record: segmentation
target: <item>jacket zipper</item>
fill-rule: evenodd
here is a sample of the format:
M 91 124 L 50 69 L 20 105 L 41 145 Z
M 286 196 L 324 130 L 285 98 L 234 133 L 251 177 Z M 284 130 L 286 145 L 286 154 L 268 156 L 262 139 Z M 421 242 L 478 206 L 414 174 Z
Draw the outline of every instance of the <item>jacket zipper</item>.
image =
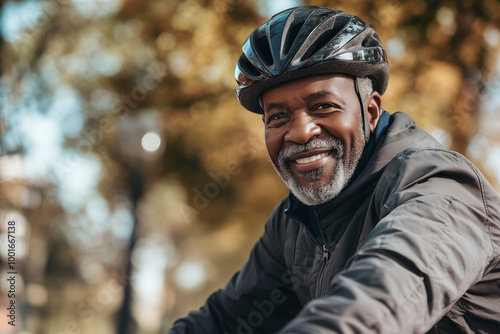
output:
M 330 256 L 330 250 L 326 244 L 322 229 L 321 228 L 318 217 L 315 210 L 314 212 L 313 210 L 316 221 L 317 222 L 313 222 L 317 224 L 321 239 L 322 242 L 323 258 L 322 264 L 319 271 L 318 276 L 316 283 L 317 289 L 317 294 L 321 296 L 322 295 L 326 294 L 327 291 L 320 291 L 319 292 L 318 287 L 322 287 L 323 276 L 323 272 L 326 266 L 326 263 Z
M 326 245 L 327 244 L 323 244 L 323 260 L 325 263 L 327 259 L 328 261 L 330 254 L 330 252 Z
M 310 222 L 317 224 L 321 240 L 321 245 L 323 252 L 323 260 L 325 263 L 327 259 L 328 260 L 330 255 L 330 251 L 326 244 L 322 229 L 321 230 L 318 217 L 315 210 L 313 209 L 315 220 L 316 218 L 316 222 Z
M 304 226 L 306 231 L 310 236 L 321 248 L 323 253 L 322 256 L 322 263 L 318 275 L 316 282 L 316 287 L 318 287 L 322 277 L 323 271 L 325 267 L 326 263 L 330 256 L 330 250 L 327 246 L 323 234 L 318 222 L 319 233 L 320 231 L 321 242 L 319 242 L 310 229 L 300 218 L 291 211 L 289 209 L 285 209 L 285 214 L 289 215 L 292 218 L 296 220 Z M 316 214 L 315 214 L 316 220 L 318 220 Z

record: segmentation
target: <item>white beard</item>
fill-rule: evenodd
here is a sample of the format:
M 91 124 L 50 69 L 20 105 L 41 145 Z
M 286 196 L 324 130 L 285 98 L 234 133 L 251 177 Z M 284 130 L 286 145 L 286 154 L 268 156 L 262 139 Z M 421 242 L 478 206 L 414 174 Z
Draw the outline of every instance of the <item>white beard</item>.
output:
M 333 137 L 329 137 L 324 139 L 315 138 L 305 144 L 293 144 L 280 151 L 278 157 L 278 166 L 273 166 L 284 182 L 294 195 L 303 203 L 307 205 L 316 205 L 325 203 L 338 195 L 345 187 L 349 182 L 357 166 L 362 154 L 364 147 L 364 142 L 355 144 L 350 153 L 350 164 L 348 165 L 345 158 L 345 146 L 341 140 Z M 316 186 L 312 185 L 307 187 L 301 186 L 292 174 L 290 170 L 290 162 L 289 157 L 295 154 L 315 149 L 323 149 L 325 148 L 330 149 L 335 156 L 337 161 L 334 171 L 331 178 L 327 184 L 323 186 Z M 319 179 L 323 168 L 321 168 L 301 174 L 301 176 L 310 181 Z M 363 137 L 361 128 L 361 139 Z

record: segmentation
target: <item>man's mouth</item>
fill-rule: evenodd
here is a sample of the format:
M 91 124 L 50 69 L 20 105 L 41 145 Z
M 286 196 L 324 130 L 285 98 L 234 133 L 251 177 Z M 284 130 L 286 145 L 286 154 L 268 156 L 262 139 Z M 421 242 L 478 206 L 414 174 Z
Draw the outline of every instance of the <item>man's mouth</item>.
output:
M 301 173 L 307 172 L 321 168 L 323 168 L 328 161 L 336 160 L 334 156 L 332 155 L 333 151 L 328 148 L 322 148 L 320 149 L 315 149 L 308 151 L 294 154 L 287 159 L 289 166 L 293 171 Z
M 295 160 L 296 163 L 299 164 L 303 164 L 313 162 L 329 155 L 331 153 L 329 152 L 325 152 L 323 153 L 317 154 L 309 157 L 301 158 Z
M 294 162 L 298 164 L 304 164 L 313 162 L 322 158 L 326 157 L 332 153 L 332 150 L 328 148 L 323 148 L 319 149 L 315 149 L 299 153 L 294 154 L 289 157 L 288 156 L 288 161 Z

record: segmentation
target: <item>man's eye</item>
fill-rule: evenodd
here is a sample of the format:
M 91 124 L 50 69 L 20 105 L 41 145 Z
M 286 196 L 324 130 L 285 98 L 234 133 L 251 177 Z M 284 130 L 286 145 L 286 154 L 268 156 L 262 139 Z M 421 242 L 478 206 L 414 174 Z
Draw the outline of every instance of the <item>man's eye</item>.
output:
M 333 104 L 329 103 L 322 103 L 324 104 L 320 104 L 315 108 L 318 110 L 323 110 L 333 108 L 337 108 L 337 106 Z
M 287 115 L 286 113 L 278 113 L 271 115 L 268 119 L 268 123 L 273 121 L 282 119 L 288 116 Z

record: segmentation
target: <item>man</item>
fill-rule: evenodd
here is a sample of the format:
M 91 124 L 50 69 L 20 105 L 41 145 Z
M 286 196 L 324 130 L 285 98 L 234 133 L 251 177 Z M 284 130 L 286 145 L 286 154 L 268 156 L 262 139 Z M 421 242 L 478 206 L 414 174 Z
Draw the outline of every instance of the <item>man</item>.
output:
M 500 198 L 477 169 L 461 155 L 443 148 L 405 113 L 389 114 L 381 108 L 381 97 L 388 84 L 388 64 L 384 50 L 376 33 L 359 18 L 341 11 L 317 7 L 298 7 L 278 14 L 252 33 L 245 43 L 235 71 L 239 101 L 246 109 L 262 115 L 265 128 L 266 145 L 274 168 L 292 192 L 271 214 L 263 236 L 255 246 L 248 261 L 223 290 L 215 292 L 201 309 L 176 322 L 169 333 L 479 333 L 500 333 Z

